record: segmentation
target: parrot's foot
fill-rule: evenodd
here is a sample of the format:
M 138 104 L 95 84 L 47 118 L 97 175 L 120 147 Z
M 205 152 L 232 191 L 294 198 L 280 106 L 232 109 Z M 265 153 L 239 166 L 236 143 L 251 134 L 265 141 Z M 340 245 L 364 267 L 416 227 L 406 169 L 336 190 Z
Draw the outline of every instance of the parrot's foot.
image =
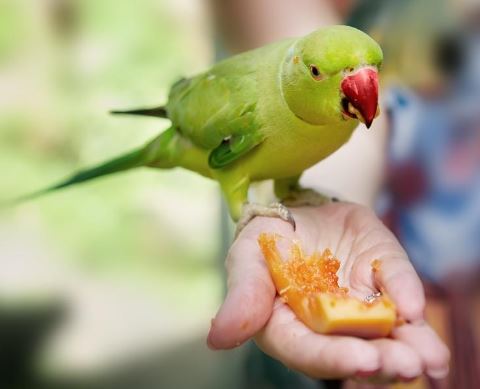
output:
M 320 206 L 329 203 L 334 202 L 338 202 L 339 200 L 338 198 L 326 196 L 312 189 L 299 188 L 289 192 L 286 198 L 282 199 L 282 203 L 290 207 L 313 206 Z
M 288 208 L 284 205 L 280 203 L 273 203 L 267 206 L 254 203 L 245 203 L 242 210 L 242 214 L 237 224 L 236 228 L 235 237 L 237 237 L 243 229 L 254 217 L 259 216 L 272 217 L 279 218 L 291 224 L 294 230 L 296 229 L 295 221 L 292 214 Z

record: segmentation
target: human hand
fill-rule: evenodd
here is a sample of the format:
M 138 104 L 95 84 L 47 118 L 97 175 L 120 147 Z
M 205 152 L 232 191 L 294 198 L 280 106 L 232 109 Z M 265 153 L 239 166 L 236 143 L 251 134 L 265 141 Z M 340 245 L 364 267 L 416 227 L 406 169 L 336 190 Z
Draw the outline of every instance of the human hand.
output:
M 252 338 L 264 352 L 277 359 L 290 368 L 301 372 L 313 378 L 357 378 L 380 382 L 412 379 L 424 373 L 434 378 L 443 378 L 448 372 L 449 351 L 429 325 L 424 322 L 423 315 L 425 304 L 424 292 L 420 281 L 401 246 L 393 235 L 371 211 L 362 206 L 345 203 L 332 203 L 316 208 L 302 208 L 292 209 L 297 225 L 296 232 L 292 230 L 291 225 L 279 219 L 257 217 L 243 230 L 231 247 L 226 263 L 228 274 L 228 294 L 212 325 L 207 341 L 211 349 L 227 349 L 235 347 Z M 399 313 L 406 323 L 394 329 L 391 338 L 368 340 L 345 336 L 329 336 L 315 333 L 303 324 L 280 298 L 276 296 L 276 291 L 257 241 L 261 232 L 276 233 L 284 237 L 299 240 L 305 252 L 310 253 L 330 248 L 334 254 L 342 263 L 339 273 L 339 285 L 348 287 L 352 295 L 362 298 L 381 288 L 385 290 L 396 305 Z M 381 271 L 372 276 L 371 263 L 372 259 L 380 259 L 382 263 Z

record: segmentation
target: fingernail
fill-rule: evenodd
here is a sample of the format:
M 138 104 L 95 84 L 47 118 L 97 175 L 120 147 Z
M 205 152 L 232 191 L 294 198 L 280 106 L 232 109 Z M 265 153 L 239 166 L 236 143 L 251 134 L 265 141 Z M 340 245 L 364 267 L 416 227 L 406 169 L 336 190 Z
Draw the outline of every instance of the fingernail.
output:
M 355 376 L 359 378 L 367 378 L 375 375 L 379 373 L 380 369 L 376 369 L 374 370 L 360 370 L 356 372 Z
M 211 319 L 211 324 L 210 328 L 206 341 L 208 348 L 212 350 L 216 350 L 217 348 L 213 345 L 212 340 L 212 331 L 214 324 L 214 318 Z
M 438 379 L 437 380 L 445 378 L 448 374 L 449 373 L 449 369 L 447 366 L 446 368 L 436 369 L 430 369 L 427 371 L 427 375 L 434 379 Z
M 210 331 L 207 337 L 206 344 L 207 342 L 207 347 L 212 350 L 217 350 L 217 347 L 213 344 L 212 339 L 212 332 Z

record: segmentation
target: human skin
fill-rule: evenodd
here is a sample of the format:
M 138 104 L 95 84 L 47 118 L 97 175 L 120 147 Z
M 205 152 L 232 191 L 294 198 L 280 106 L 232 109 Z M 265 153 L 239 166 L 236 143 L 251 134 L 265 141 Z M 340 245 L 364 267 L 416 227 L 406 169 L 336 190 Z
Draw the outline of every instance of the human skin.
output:
M 289 225 L 280 220 L 256 217 L 244 230 L 231 247 L 227 260 L 229 292 L 213 323 L 207 340 L 211 349 L 225 349 L 234 347 L 253 337 L 262 350 L 290 367 L 316 378 L 343 378 L 372 376 L 367 379 L 376 382 L 388 382 L 400 379 L 407 380 L 425 372 L 434 378 L 443 378 L 448 372 L 449 351 L 423 319 L 425 300 L 422 286 L 404 251 L 393 236 L 373 214 L 365 208 L 351 204 L 337 203 L 315 208 L 292 210 L 299 226 L 295 235 Z M 374 285 L 365 283 L 359 289 L 355 287 L 358 274 L 371 274 L 370 260 L 382 256 L 384 262 L 382 279 L 378 281 L 395 301 L 401 314 L 409 323 L 395 330 L 392 338 L 369 341 L 354 338 L 319 335 L 312 332 L 296 319 L 291 310 L 276 297 L 275 290 L 257 243 L 260 232 L 277 232 L 287 237 L 292 236 L 299 238 L 306 250 L 322 250 L 342 241 L 345 255 L 340 252 L 334 252 L 339 258 L 351 262 L 358 271 L 344 282 L 361 296 L 366 296 Z M 294 2 L 279 2 L 275 0 L 213 0 L 218 24 L 226 47 L 235 52 L 250 49 L 281 38 L 302 35 L 321 26 L 340 23 L 354 1 L 302 0 Z M 335 155 L 309 171 L 307 179 L 309 185 L 326 182 L 339 193 L 347 193 L 349 198 L 371 205 L 382 180 L 386 126 L 381 115 L 367 135 L 361 128 L 347 145 Z M 362 238 L 371 244 L 363 258 L 360 248 L 353 245 Z M 358 165 L 362 167 L 359 171 L 350 167 Z M 346 247 L 352 250 L 349 256 Z
M 314 378 L 357 378 L 377 382 L 389 382 L 397 380 L 410 380 L 424 373 L 434 378 L 442 378 L 448 374 L 449 351 L 437 335 L 424 320 L 425 299 L 422 285 L 405 252 L 392 234 L 367 207 L 342 202 L 329 204 L 315 208 L 301 208 L 291 209 L 298 225 L 295 233 L 288 223 L 278 219 L 257 217 L 243 230 L 231 247 L 226 263 L 228 275 L 228 293 L 212 324 L 207 343 L 211 349 L 229 349 L 237 346 L 252 338 L 262 350 L 287 366 Z M 407 322 L 393 330 L 391 338 L 368 340 L 345 336 L 328 336 L 315 333 L 298 320 L 290 309 L 276 295 L 276 290 L 257 242 L 258 236 L 262 232 L 277 233 L 284 237 L 299 240 L 306 253 L 330 248 L 342 262 L 342 268 L 352 270 L 340 273 L 340 285 L 348 287 L 353 295 L 364 297 L 378 289 L 384 289 L 395 303 L 399 314 Z M 372 259 L 380 259 L 382 263 L 381 271 L 372 279 L 371 264 Z

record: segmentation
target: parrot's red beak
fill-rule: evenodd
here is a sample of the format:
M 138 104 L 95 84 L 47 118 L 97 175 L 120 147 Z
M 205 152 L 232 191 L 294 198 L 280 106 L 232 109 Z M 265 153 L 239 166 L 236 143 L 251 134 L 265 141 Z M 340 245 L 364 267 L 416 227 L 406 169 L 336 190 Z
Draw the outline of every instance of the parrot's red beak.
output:
M 341 88 L 344 96 L 342 103 L 343 113 L 349 117 L 356 118 L 365 124 L 369 128 L 379 112 L 378 103 L 378 74 L 377 70 L 371 67 L 364 67 L 350 74 L 346 75 L 341 84 Z

